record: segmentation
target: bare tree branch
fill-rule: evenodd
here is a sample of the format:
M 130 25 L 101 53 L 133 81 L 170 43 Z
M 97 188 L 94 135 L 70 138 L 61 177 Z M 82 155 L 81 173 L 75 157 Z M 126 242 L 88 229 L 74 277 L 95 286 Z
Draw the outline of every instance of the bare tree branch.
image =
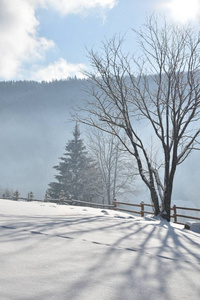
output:
M 192 28 L 178 25 L 168 25 L 164 19 L 162 25 L 154 15 L 147 19 L 146 23 L 140 31 L 133 30 L 137 37 L 141 55 L 136 57 L 123 53 L 124 38 L 114 38 L 103 43 L 102 53 L 95 53 L 93 50 L 89 51 L 90 60 L 94 71 L 85 73 L 91 86 L 89 92 L 93 99 L 82 109 L 83 115 L 77 117 L 82 122 L 116 136 L 126 149 L 136 160 L 139 173 L 143 181 L 149 189 L 156 214 L 160 213 L 159 200 L 162 204 L 162 213 L 169 221 L 171 198 L 176 168 L 185 160 L 192 151 L 198 149 L 200 132 L 199 128 L 200 108 L 200 34 L 196 34 Z M 144 133 L 144 126 L 148 126 L 148 131 L 154 138 L 160 157 L 162 154 L 163 170 L 156 166 L 156 156 L 152 157 L 148 146 L 147 137 Z M 123 139 L 124 134 L 128 137 L 128 142 Z

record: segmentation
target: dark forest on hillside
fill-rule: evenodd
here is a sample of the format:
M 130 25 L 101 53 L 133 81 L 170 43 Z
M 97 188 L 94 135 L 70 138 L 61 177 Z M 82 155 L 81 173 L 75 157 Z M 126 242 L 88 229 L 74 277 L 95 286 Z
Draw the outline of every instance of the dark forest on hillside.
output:
M 80 105 L 84 97 L 84 91 L 85 80 L 70 79 L 66 81 L 54 81 L 49 83 L 45 82 L 40 83 L 32 81 L 4 82 L 0 82 L 0 140 L 1 144 L 0 151 L 1 170 L 0 181 L 0 189 L 9 188 L 18 189 L 22 191 L 26 194 L 31 190 L 35 190 L 35 195 L 42 197 L 49 182 L 53 177 L 53 172 L 52 167 L 56 162 L 59 156 L 63 151 L 65 143 L 70 136 L 74 126 L 69 120 L 72 109 L 76 103 Z
M 63 153 L 66 142 L 71 136 L 75 123 L 71 121 L 70 113 L 75 105 L 83 105 L 85 99 L 89 96 L 85 91 L 87 84 L 87 80 L 73 79 L 64 81 L 42 82 L 40 83 L 32 81 L 4 82 L 0 82 L 0 141 L 1 145 L 0 150 L 0 164 L 1 168 L 0 177 L 0 190 L 8 188 L 14 190 L 18 189 L 24 197 L 32 190 L 35 196 L 40 198 L 44 197 L 45 191 L 48 187 L 49 182 L 54 180 L 55 171 L 52 167 L 56 165 L 60 156 Z M 199 200 L 198 181 L 200 174 L 200 166 L 197 152 L 196 151 L 178 171 L 174 193 L 174 199 L 192 200 L 197 204 Z M 84 139 L 85 129 L 81 124 L 80 129 Z M 139 198 L 144 197 L 147 202 L 148 194 Z

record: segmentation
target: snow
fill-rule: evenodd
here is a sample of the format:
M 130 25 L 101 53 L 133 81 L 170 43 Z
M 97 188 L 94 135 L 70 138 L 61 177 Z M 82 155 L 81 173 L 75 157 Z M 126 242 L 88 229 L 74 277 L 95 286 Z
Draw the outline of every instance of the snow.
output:
M 195 232 L 200 233 L 200 222 L 186 222 L 185 228 L 191 230 Z
M 103 300 L 164 299 L 168 300 L 173 299 L 187 299 L 194 300 L 199 299 L 200 291 L 200 234 L 183 228 L 181 225 L 170 224 L 161 219 L 150 216 L 143 218 L 109 210 L 38 202 L 25 202 L 6 200 L 0 200 L 0 299 L 11 300 L 36 299 Z

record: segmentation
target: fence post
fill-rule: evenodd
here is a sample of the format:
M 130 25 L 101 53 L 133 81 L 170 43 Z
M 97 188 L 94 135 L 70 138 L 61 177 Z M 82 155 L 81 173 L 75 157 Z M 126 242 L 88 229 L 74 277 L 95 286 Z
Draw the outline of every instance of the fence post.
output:
M 144 217 L 144 202 L 142 202 L 140 203 L 141 207 L 141 217 Z
M 177 223 L 177 212 L 176 205 L 174 205 L 173 208 L 174 213 L 173 214 L 174 219 L 174 223 Z
M 61 190 L 59 194 L 59 199 L 61 202 L 62 204 L 64 202 L 65 194 L 64 190 Z
M 28 192 L 28 201 L 32 201 L 34 196 L 32 190 L 29 194 Z
M 16 190 L 13 196 L 14 201 L 15 200 L 18 200 L 19 199 L 19 195 L 20 195 L 18 191 L 19 190 Z
M 48 202 L 48 201 L 50 198 L 49 191 L 47 190 L 46 189 L 44 201 L 47 202 Z
M 117 210 L 117 206 L 116 199 L 115 197 L 113 200 L 113 207 L 115 211 Z

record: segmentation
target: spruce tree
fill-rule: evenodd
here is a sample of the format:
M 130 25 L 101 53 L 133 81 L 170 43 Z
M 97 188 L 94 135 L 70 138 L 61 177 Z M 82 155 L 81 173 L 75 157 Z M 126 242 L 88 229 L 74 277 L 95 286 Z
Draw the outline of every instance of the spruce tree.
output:
M 95 164 L 92 160 L 88 158 L 87 152 L 82 139 L 80 137 L 80 131 L 77 123 L 73 132 L 73 139 L 68 142 L 65 148 L 66 151 L 60 159 L 59 165 L 52 167 L 60 173 L 55 176 L 57 182 L 53 182 L 49 184 L 50 188 L 49 190 L 51 198 L 58 198 L 61 190 L 63 190 L 67 199 L 72 199 L 89 200 L 90 196 L 94 196 L 94 188 L 95 184 L 90 183 L 95 180 Z

